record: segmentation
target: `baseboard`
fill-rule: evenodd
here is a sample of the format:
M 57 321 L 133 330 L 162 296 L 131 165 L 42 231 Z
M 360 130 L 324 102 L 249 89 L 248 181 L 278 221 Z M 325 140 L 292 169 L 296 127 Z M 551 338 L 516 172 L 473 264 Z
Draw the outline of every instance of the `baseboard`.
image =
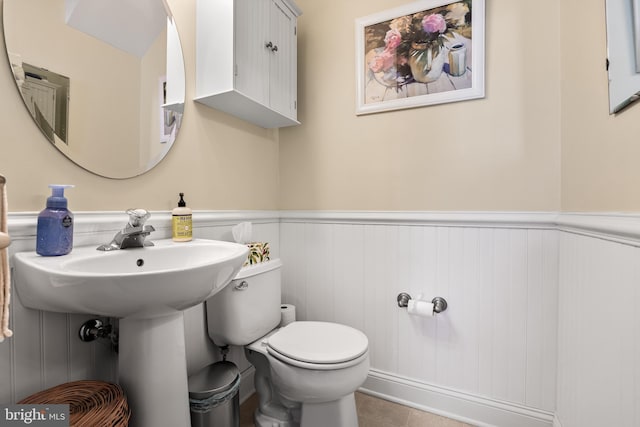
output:
M 372 369 L 366 381 L 359 391 L 394 402 L 480 427 L 562 427 L 560 421 L 551 413 L 482 397 L 417 382 Z M 254 381 L 255 368 L 251 366 L 241 373 L 241 381 L 239 393 L 240 403 L 244 402 L 255 392 Z
M 372 369 L 367 379 L 359 391 L 411 407 L 426 411 L 480 427 L 562 427 L 554 420 L 554 414 L 549 412 L 461 392 L 414 381 L 409 379 Z

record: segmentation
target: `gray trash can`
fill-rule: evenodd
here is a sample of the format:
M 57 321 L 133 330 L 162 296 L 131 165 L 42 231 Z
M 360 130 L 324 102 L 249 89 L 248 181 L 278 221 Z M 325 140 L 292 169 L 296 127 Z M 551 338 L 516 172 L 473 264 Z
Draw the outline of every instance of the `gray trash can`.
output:
M 239 397 L 238 393 L 240 382 L 240 374 L 236 365 L 228 361 L 221 361 L 209 365 L 188 378 L 188 383 L 191 423 L 191 427 L 239 427 Z

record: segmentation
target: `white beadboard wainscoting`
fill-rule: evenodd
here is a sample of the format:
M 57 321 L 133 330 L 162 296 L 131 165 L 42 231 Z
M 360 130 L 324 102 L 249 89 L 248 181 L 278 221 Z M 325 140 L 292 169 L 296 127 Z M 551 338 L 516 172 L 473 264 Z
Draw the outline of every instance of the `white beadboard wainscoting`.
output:
M 362 391 L 481 426 L 522 427 L 636 427 L 640 425 L 640 247 L 640 216 L 539 213 L 481 213 L 240 211 L 236 212 L 196 211 L 194 217 L 195 237 L 232 240 L 230 227 L 242 221 L 254 222 L 255 240 L 270 241 L 272 257 L 283 259 L 283 302 L 295 304 L 299 319 L 338 321 L 362 329 L 369 337 L 372 369 Z M 116 357 L 105 343 L 81 343 L 76 337 L 81 322 L 92 317 L 40 312 L 22 307 L 14 288 L 11 325 L 15 335 L 0 344 L 0 403 L 14 402 L 31 393 L 61 382 L 87 378 L 117 379 Z M 203 305 L 184 311 L 189 374 L 221 358 L 207 335 Z M 75 246 L 92 245 L 107 242 L 127 220 L 124 213 L 76 212 Z M 397 307 L 396 296 L 401 292 L 428 297 L 442 296 L 449 302 L 448 310 L 432 318 L 408 316 L 406 309 Z M 13 240 L 10 253 L 35 249 L 36 213 L 9 214 L 9 230 Z M 152 239 L 170 236 L 170 212 L 154 212 L 150 222 L 157 230 Z M 239 348 L 233 348 L 230 356 L 250 381 L 252 371 Z M 243 379 L 242 395 L 251 391 L 251 384 Z
M 603 426 L 630 427 L 640 427 L 640 248 L 630 245 L 588 236 L 562 233 L 560 259 L 559 330 L 557 427 L 599 427 Z
M 21 305 L 14 280 L 12 293 L 10 326 L 15 335 L 0 344 L 0 402 L 5 403 L 15 402 L 35 392 L 64 382 L 84 379 L 117 380 L 117 356 L 106 341 L 100 340 L 89 343 L 82 342 L 78 337 L 78 331 L 83 322 L 97 316 L 54 313 L 32 310 Z M 194 237 L 232 241 L 231 226 L 247 220 L 253 223 L 253 235 L 256 240 L 269 241 L 272 256 L 279 257 L 279 213 L 270 211 L 210 212 L 193 211 Z M 206 334 L 203 304 L 184 311 L 185 321 L 185 338 L 188 357 L 187 366 L 190 375 L 210 363 L 221 359 L 219 353 Z M 126 225 L 129 216 L 121 212 L 75 212 L 74 246 L 97 245 L 110 241 L 114 234 Z M 10 254 L 22 251 L 35 251 L 37 213 L 9 213 L 8 226 L 12 241 Z M 153 212 L 148 222 L 157 230 L 151 234 L 150 239 L 170 238 L 171 232 L 171 212 Z M 249 366 L 241 349 L 235 348 L 228 357 L 238 364 L 241 370 L 248 370 Z M 253 386 L 249 384 L 243 390 Z
M 283 262 L 283 300 L 295 305 L 299 318 L 340 322 L 364 331 L 370 339 L 371 374 L 363 389 L 384 397 L 477 425 L 528 426 L 551 426 L 555 404 L 557 336 L 558 234 L 552 221 L 556 216 L 515 214 L 502 217 L 483 214 L 422 215 L 397 215 L 372 214 L 358 218 L 353 217 L 288 213 L 281 220 L 281 255 Z M 414 298 L 421 294 L 430 301 L 435 296 L 445 297 L 449 305 L 447 310 L 431 318 L 409 316 L 406 309 L 397 307 L 396 297 L 401 292 L 407 292 Z

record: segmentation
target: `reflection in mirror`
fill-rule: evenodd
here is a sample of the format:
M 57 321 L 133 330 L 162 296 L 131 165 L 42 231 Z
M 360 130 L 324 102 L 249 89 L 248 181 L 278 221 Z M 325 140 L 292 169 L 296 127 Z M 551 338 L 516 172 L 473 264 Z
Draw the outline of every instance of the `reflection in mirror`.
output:
M 21 91 L 25 103 L 36 123 L 51 142 L 55 142 L 54 135 L 62 142 L 67 143 L 68 108 L 69 78 L 48 70 L 23 62 L 21 67 L 14 68 L 17 85 Z
M 636 101 L 640 98 L 640 74 L 636 69 L 636 50 L 634 32 L 634 26 L 637 21 L 634 17 L 633 11 L 638 9 L 640 5 L 640 0 L 606 0 L 607 55 L 607 65 L 609 80 L 609 108 L 610 114 L 618 113 Z
M 3 0 L 3 24 L 7 51 L 16 83 L 26 106 L 39 129 L 63 154 L 82 167 L 99 175 L 111 178 L 127 178 L 139 175 L 151 169 L 164 158 L 175 141 L 183 118 L 185 81 L 182 52 L 176 26 L 164 0 L 111 0 L 107 2 L 96 2 L 92 0 Z

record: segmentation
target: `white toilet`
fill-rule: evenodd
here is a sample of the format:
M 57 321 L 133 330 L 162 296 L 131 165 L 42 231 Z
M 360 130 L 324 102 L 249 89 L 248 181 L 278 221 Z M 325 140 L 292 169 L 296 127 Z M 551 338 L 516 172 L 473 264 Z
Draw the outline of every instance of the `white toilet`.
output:
M 254 417 L 256 425 L 262 427 L 356 427 L 358 423 L 355 405 L 354 392 L 365 381 L 369 368 L 368 339 L 362 332 L 348 326 L 326 322 L 299 321 L 293 322 L 282 328 L 278 328 L 281 318 L 281 261 L 273 260 L 244 268 L 225 289 L 206 301 L 208 330 L 209 336 L 217 346 L 234 345 L 244 346 L 247 359 L 255 366 L 255 386 L 260 401 Z

